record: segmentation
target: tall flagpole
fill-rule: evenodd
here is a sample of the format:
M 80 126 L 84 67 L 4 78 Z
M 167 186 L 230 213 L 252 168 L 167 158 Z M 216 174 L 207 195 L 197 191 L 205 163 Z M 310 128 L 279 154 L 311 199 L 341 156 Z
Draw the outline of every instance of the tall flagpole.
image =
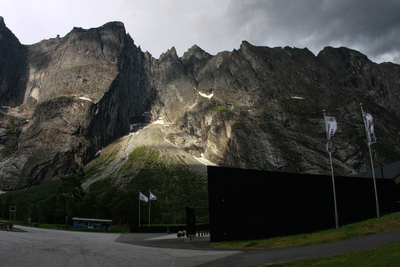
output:
M 369 151 L 371 161 L 371 165 L 373 178 L 374 186 L 375 198 L 376 210 L 377 218 L 381 217 L 380 216 L 379 204 L 378 199 L 376 181 L 374 167 L 373 159 L 371 150 L 370 145 L 370 134 L 368 131 L 366 123 L 366 119 L 364 116 L 364 112 L 362 107 L 362 103 L 360 103 L 363 119 L 367 137 L 367 140 Z
M 337 202 L 336 197 L 335 182 L 333 170 L 333 166 L 331 153 L 329 153 L 330 157 L 331 172 L 332 176 L 332 181 L 333 191 L 334 201 L 335 217 L 335 228 L 338 229 L 339 227 L 338 223 L 338 219 Z
M 332 179 L 333 193 L 334 201 L 335 219 L 335 228 L 338 229 L 339 227 L 338 219 L 337 204 L 336 196 L 335 183 L 334 177 L 333 166 L 332 158 L 330 149 L 331 145 L 331 137 L 328 132 L 327 134 L 328 138 L 328 144 L 329 148 L 328 152 L 330 157 L 331 173 Z M 324 120 L 326 124 L 325 115 L 325 110 L 323 110 L 324 116 Z
M 140 226 L 140 189 L 139 191 L 139 228 Z
M 374 186 L 375 197 L 376 209 L 377 218 L 381 217 L 380 216 L 380 213 L 378 197 L 377 192 L 376 180 L 374 168 L 372 154 L 371 150 L 370 145 L 368 145 L 369 149 L 369 154 L 370 154 L 372 170 Z

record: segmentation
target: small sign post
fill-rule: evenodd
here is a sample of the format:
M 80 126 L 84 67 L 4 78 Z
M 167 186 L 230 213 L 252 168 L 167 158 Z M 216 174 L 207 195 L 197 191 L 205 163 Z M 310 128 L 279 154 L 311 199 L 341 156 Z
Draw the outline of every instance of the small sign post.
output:
M 10 220 L 12 220 L 12 215 L 10 214 L 14 213 L 14 220 L 15 222 L 16 207 L 17 206 L 9 206 L 10 216 Z

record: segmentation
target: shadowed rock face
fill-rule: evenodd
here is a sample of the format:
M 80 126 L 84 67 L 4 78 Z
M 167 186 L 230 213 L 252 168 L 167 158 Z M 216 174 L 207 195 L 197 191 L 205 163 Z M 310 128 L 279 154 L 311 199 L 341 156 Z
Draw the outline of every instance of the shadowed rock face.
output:
M 192 155 L 204 157 L 219 165 L 245 168 L 263 169 L 268 161 L 282 171 L 327 174 L 330 170 L 328 155 L 325 151 L 326 137 L 323 116 L 323 109 L 338 121 L 338 131 L 334 137 L 333 152 L 335 174 L 348 175 L 370 169 L 364 129 L 359 103 L 363 103 L 364 110 L 373 114 L 378 143 L 373 145 L 376 160 L 384 164 L 400 159 L 399 108 L 400 66 L 391 63 L 375 64 L 359 52 L 345 48 L 327 47 L 316 56 L 307 49 L 256 47 L 244 41 L 238 50 L 211 55 L 195 45 L 179 59 L 174 47 L 156 59 L 136 46 L 121 22 L 111 22 L 94 29 L 75 28 L 64 37 L 45 40 L 30 46 L 22 46 L 0 18 L 0 25 L 0 131 L 0 189 L 14 189 L 47 181 L 68 173 L 71 167 L 88 163 L 100 149 L 128 133 L 132 124 L 160 119 L 169 124 L 171 128 L 164 138 Z
M 27 78 L 27 60 L 26 49 L 6 26 L 2 17 L 0 15 L 0 93 L 0 99 L 1 105 L 13 107 L 22 104 L 26 86 Z

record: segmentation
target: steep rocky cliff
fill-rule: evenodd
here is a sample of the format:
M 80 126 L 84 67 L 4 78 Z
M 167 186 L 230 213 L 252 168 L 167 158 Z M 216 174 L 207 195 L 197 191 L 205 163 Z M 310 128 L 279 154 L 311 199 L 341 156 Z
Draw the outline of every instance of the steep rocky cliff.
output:
M 123 23 L 111 22 L 99 28 L 86 30 L 75 28 L 63 38 L 57 37 L 29 46 L 22 46 L 3 24 L 1 31 L 7 33 L 2 38 L 7 45 L 4 49 L 18 49 L 12 61 L 25 66 L 19 74 L 7 73 L 9 61 L 2 61 L 1 76 L 10 81 L 18 81 L 19 76 L 27 72 L 24 90 L 17 93 L 24 97 L 17 101 L 10 97 L 0 100 L 2 108 L 2 131 L 0 135 L 2 144 L 0 176 L 2 180 L 2 188 L 15 188 L 47 181 L 67 173 L 74 166 L 87 164 L 101 147 L 129 132 L 129 121 L 136 116 L 142 114 L 148 106 L 154 94 L 149 86 L 145 71 L 146 64 L 141 64 L 147 56 L 133 44 L 133 40 L 126 34 Z M 16 88 L 6 84 L 0 88 L 0 94 L 12 96 Z M 15 134 L 11 135 L 7 128 L 12 121 L 15 126 Z M 19 63 L 17 55 L 27 60 Z M 8 48 L 12 45 L 17 48 Z
M 389 63 L 375 64 L 359 52 L 345 48 L 325 48 L 317 57 L 306 49 L 255 47 L 244 41 L 239 50 L 211 56 L 194 45 L 181 59 L 173 57 L 174 53 L 170 51 L 160 58 L 161 63 L 169 54 L 170 61 L 174 60 L 175 64 L 169 63 L 174 69 L 175 78 L 163 83 L 164 89 L 157 91 L 162 102 L 175 103 L 164 109 L 166 117 L 170 118 L 179 129 L 201 139 L 199 150 L 209 159 L 221 165 L 262 169 L 266 160 L 283 171 L 315 173 L 328 173 L 330 168 L 325 146 L 326 140 L 324 129 L 323 110 L 337 119 L 339 130 L 334 142 L 334 160 L 336 172 L 342 175 L 348 175 L 368 169 L 368 150 L 364 142 L 365 136 L 359 103 L 364 103 L 364 109 L 374 114 L 377 134 L 381 136 L 379 144 L 374 145 L 378 161 L 385 163 L 398 158 L 399 146 L 398 124 L 399 84 L 398 75 L 400 66 Z M 186 107 L 183 115 L 173 109 L 183 106 L 186 101 Z M 177 93 L 172 97 L 166 98 L 174 89 Z M 177 110 L 182 113 L 182 107 Z
M 323 110 L 338 121 L 338 131 L 334 138 L 333 153 L 335 173 L 342 175 L 349 175 L 369 169 L 368 148 L 365 143 L 365 133 L 359 104 L 363 103 L 364 110 L 373 115 L 378 142 L 373 145 L 375 160 L 383 164 L 400 159 L 400 135 L 399 110 L 400 66 L 390 63 L 376 64 L 360 53 L 351 49 L 327 47 L 316 56 L 307 49 L 255 47 L 244 40 L 238 50 L 210 55 L 195 45 L 179 58 L 174 47 L 156 59 L 136 46 L 121 22 L 111 22 L 94 29 L 75 28 L 65 36 L 42 41 L 30 46 L 22 45 L 0 19 L 0 173 L 0 189 L 7 190 L 42 183 L 68 173 L 72 166 L 88 164 L 100 150 L 131 131 L 136 131 L 138 124 L 159 120 L 169 125 L 164 131 L 163 138 L 191 155 L 205 158 L 219 165 L 245 168 L 266 169 L 266 161 L 283 171 L 327 174 L 330 170 L 328 155 L 325 151 L 326 139 L 323 116 Z

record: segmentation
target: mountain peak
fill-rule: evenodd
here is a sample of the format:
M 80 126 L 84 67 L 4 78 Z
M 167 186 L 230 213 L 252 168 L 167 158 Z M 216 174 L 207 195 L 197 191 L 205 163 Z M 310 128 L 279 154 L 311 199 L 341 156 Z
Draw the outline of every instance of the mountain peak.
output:
M 211 57 L 211 55 L 205 51 L 195 44 L 186 52 L 184 54 L 182 58 L 183 61 L 191 61 L 189 60 L 194 59 L 201 60 L 202 59 Z
M 251 47 L 254 45 L 251 45 L 248 41 L 244 40 L 242 40 L 241 47 L 240 48 L 244 47 L 245 48 Z
M 205 52 L 204 50 L 199 47 L 199 46 L 195 44 L 196 45 L 194 45 L 186 52 L 184 53 L 187 54 L 192 54 L 198 52 Z
M 109 22 L 100 27 L 101 28 L 110 28 L 115 30 L 119 28 L 121 28 L 125 29 L 124 23 L 119 21 L 111 21 L 113 22 Z
M 10 29 L 8 28 L 7 27 L 2 16 L 0 16 L 0 39 L 4 39 L 7 44 L 7 46 L 13 46 L 17 47 L 21 45 L 18 39 Z M 0 51 L 3 49 L 5 49 L 5 47 L 0 47 Z
M 72 33 L 77 33 L 82 32 L 82 33 L 95 31 L 99 31 L 101 32 L 105 30 L 120 31 L 126 32 L 125 31 L 125 27 L 123 23 L 121 22 L 115 21 L 113 22 L 109 22 L 99 27 L 92 28 L 88 29 L 84 29 L 80 27 L 74 27 L 71 32 Z
M 177 53 L 177 52 L 174 46 L 172 48 L 168 50 L 164 53 L 161 54 L 160 59 L 161 60 L 168 58 L 172 58 L 176 59 L 178 58 Z

